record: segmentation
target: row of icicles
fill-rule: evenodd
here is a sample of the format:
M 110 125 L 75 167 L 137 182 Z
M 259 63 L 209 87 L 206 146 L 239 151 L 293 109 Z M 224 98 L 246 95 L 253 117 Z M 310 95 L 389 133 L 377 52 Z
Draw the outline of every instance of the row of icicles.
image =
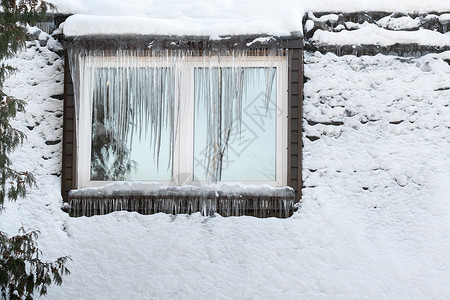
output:
M 205 216 L 214 216 L 216 213 L 224 217 L 235 216 L 249 215 L 262 218 L 271 217 L 287 218 L 292 215 L 294 208 L 294 198 L 289 198 L 265 197 L 252 199 L 226 198 L 220 199 L 198 198 L 194 197 L 182 198 L 144 198 L 131 199 L 123 198 L 106 198 L 102 199 L 80 198 L 71 199 L 69 204 L 71 208 L 70 215 L 74 217 L 100 215 L 107 214 L 116 211 L 134 211 L 145 215 L 158 213 L 177 214 L 190 214 L 198 212 Z

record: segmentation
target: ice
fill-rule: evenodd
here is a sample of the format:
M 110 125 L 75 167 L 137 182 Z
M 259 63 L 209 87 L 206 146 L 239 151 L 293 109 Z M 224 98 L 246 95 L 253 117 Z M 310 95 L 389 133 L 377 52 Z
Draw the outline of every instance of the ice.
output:
M 225 217 L 249 215 L 262 218 L 271 217 L 286 218 L 292 215 L 294 207 L 294 202 L 293 198 L 282 199 L 274 198 L 262 198 L 254 197 L 250 199 L 228 198 L 204 198 L 200 197 L 187 199 L 175 197 L 171 198 L 160 198 L 156 197 L 148 198 L 122 198 L 105 198 L 101 199 L 89 198 L 78 199 L 78 198 L 71 199 L 69 203 L 70 208 L 66 208 L 72 217 L 103 215 L 118 211 L 124 211 L 137 212 L 144 215 L 163 213 L 174 215 L 183 214 L 192 214 L 198 212 L 205 216 L 214 216 L 217 214 Z

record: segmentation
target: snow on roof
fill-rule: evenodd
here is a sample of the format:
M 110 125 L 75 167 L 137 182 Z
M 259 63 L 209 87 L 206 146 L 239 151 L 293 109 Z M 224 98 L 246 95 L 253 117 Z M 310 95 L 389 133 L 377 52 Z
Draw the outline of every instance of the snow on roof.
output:
M 60 13 L 77 14 L 69 17 L 64 27 L 64 34 L 68 36 L 125 34 L 160 35 L 178 35 L 215 36 L 253 34 L 286 36 L 293 32 L 302 32 L 301 20 L 304 11 L 325 11 L 348 12 L 372 10 L 373 11 L 412 11 L 417 12 L 440 11 L 450 11 L 450 0 L 434 0 L 430 1 L 416 0 L 400 0 L 396 1 L 386 0 L 318 0 L 314 1 L 298 0 L 211 0 L 207 2 L 203 0 L 193 0 L 189 1 L 179 0 L 156 1 L 132 0 L 128 1 L 110 0 L 51 0 L 58 8 Z
M 183 36 L 187 35 L 204 36 L 214 36 L 255 34 L 281 36 L 288 36 L 292 33 L 302 32 L 302 20 L 303 12 L 301 7 L 286 0 L 275 1 L 271 0 L 250 0 L 243 2 L 233 1 L 221 1 L 213 0 L 208 2 L 197 0 L 187 2 L 179 0 L 157 1 L 146 1 L 134 0 L 125 2 L 104 0 L 95 2 L 82 0 L 77 1 L 53 0 L 60 12 L 77 14 L 67 18 L 63 31 L 66 36 L 127 34 L 154 35 L 170 35 Z
M 268 21 L 271 18 L 267 16 L 256 16 L 249 18 L 185 18 L 175 19 L 120 16 L 97 16 L 77 14 L 69 17 L 64 24 L 63 31 L 66 36 L 109 35 L 128 35 L 132 34 L 143 35 L 207 36 L 215 37 L 219 36 L 255 34 L 281 36 L 289 36 L 293 33 L 301 32 L 302 27 L 301 22 L 302 19 L 300 14 L 294 14 L 289 18 L 278 17 Z

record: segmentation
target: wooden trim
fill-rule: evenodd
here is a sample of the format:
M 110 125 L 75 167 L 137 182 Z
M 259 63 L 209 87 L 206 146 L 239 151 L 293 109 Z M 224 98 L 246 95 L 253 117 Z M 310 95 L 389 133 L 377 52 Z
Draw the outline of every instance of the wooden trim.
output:
M 73 181 L 75 174 L 75 161 L 76 152 L 74 140 L 75 140 L 75 121 L 74 123 L 75 114 L 74 93 L 73 84 L 70 71 L 69 62 L 67 51 L 65 51 L 64 56 L 64 101 L 63 108 L 64 106 L 63 127 L 62 172 L 61 193 L 64 201 L 68 202 L 68 193 L 73 187 Z
M 288 134 L 289 138 L 288 159 L 289 159 L 288 166 L 288 185 L 295 189 L 296 195 L 296 200 L 300 201 L 301 197 L 302 179 L 302 141 L 301 137 L 302 131 L 302 101 L 303 79 L 303 73 L 302 69 L 303 65 L 303 52 L 301 48 L 296 48 L 292 49 L 289 49 L 289 77 L 288 93 L 289 109 L 289 130 Z
M 303 163 L 302 149 L 303 151 L 303 142 L 302 138 L 303 128 L 302 124 L 303 116 L 303 83 L 304 69 L 303 56 L 303 52 L 301 49 L 299 52 L 300 55 L 299 60 L 299 70 L 298 74 L 299 78 L 299 84 L 298 107 L 298 128 L 297 126 L 298 132 L 298 192 L 297 196 L 299 201 L 301 200 L 302 196 L 302 192 L 303 182 L 302 177 Z
M 64 51 L 64 92 L 63 115 L 63 133 L 62 156 L 62 173 L 61 190 L 61 194 L 65 203 L 68 199 L 68 192 L 66 192 L 66 184 L 67 176 L 66 169 L 67 165 L 66 163 L 67 143 L 68 143 L 67 138 L 67 132 L 68 126 L 67 117 L 68 111 L 67 107 L 68 91 L 68 86 L 67 81 L 68 73 L 67 69 L 68 63 L 67 51 Z
M 288 100 L 288 133 L 287 131 L 288 137 L 288 143 L 287 148 L 288 146 L 287 169 L 287 184 L 292 187 L 297 195 L 297 187 L 292 184 L 293 180 L 292 167 L 291 167 L 293 162 L 292 155 L 293 144 L 292 143 L 293 139 L 292 138 L 292 120 L 294 116 L 292 112 L 292 98 L 290 86 L 293 79 L 292 64 L 292 57 L 293 49 L 288 49 L 288 82 L 287 86 Z

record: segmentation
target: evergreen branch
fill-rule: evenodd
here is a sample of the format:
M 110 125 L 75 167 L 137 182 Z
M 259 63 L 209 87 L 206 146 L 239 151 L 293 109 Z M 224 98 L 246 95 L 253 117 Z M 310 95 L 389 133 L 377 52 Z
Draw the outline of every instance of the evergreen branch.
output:
M 16 69 L 4 63 L 3 62 L 0 66 L 0 99 L 2 99 L 5 95 L 1 91 L 1 87 L 2 87 L 1 83 L 4 82 L 5 79 L 13 74 L 16 70 Z
M 40 233 L 38 230 L 26 230 L 21 226 L 18 235 L 9 238 L 5 233 L 0 232 L 0 277 L 1 299 L 8 299 L 32 299 L 33 291 L 38 291 L 41 296 L 47 294 L 47 286 L 53 283 L 60 286 L 62 283 L 62 276 L 71 274 L 65 265 L 71 258 L 68 256 L 61 257 L 53 262 L 47 262 L 41 261 L 39 257 L 42 253 L 37 244 L 37 239 Z
M 28 37 L 28 33 L 26 29 L 27 24 L 34 26 L 39 21 L 44 20 L 47 12 L 57 10 L 56 6 L 45 1 L 33 0 L 22 0 L 17 3 L 15 0 L 1 0 L 1 6 L 3 10 L 0 14 L 0 60 L 13 57 L 17 51 L 21 49 Z

